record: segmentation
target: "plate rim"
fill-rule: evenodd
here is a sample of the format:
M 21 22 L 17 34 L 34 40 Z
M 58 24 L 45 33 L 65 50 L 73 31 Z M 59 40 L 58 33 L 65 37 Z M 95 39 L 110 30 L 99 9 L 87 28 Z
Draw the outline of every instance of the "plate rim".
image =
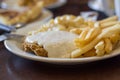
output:
M 11 52 L 16 55 L 21 57 L 24 58 L 31 60 L 44 62 L 51 63 L 58 63 L 56 64 L 60 63 L 58 64 L 62 63 L 66 63 L 64 64 L 69 63 L 67 64 L 71 63 L 75 64 L 73 63 L 77 64 L 76 63 L 82 64 L 80 63 L 87 63 L 101 60 L 107 59 L 120 55 L 120 52 L 116 53 L 112 53 L 114 54 L 111 53 L 110 55 L 105 55 L 101 57 L 96 56 L 92 57 L 78 58 L 70 59 L 72 58 L 61 58 L 63 59 L 59 58 L 50 58 L 39 56 L 34 55 L 30 54 L 28 53 L 30 52 L 26 52 L 19 48 L 17 48 L 21 50 L 27 55 L 20 54 L 22 53 L 16 52 L 16 51 L 11 49 L 9 45 L 10 44 L 12 44 L 9 42 L 14 40 L 5 40 L 4 43 L 5 47 Z M 114 50 L 120 49 L 120 47 L 119 47 L 116 49 Z M 27 53 L 29 54 L 26 54 Z

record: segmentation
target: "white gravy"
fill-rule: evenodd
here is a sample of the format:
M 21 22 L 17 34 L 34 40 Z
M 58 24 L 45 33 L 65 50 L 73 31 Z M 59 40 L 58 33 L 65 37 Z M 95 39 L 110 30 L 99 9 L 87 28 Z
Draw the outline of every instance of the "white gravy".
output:
M 34 35 L 28 36 L 26 38 L 26 42 L 32 43 L 36 42 L 40 45 L 43 45 L 44 49 L 48 52 L 48 57 L 57 58 L 70 58 L 70 53 L 77 48 L 76 47 L 74 44 L 73 40 L 79 36 L 77 35 L 69 32 L 63 31 L 49 31 L 47 32 L 41 32 Z

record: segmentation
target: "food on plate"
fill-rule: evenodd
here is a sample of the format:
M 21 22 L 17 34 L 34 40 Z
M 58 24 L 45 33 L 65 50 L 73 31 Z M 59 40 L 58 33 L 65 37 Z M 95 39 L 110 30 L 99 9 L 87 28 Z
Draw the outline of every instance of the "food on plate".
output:
M 6 24 L 10 21 L 9 20 L 13 18 L 19 14 L 19 12 L 11 10 L 12 11 L 8 10 L 4 10 L 6 11 L 1 11 L 0 14 L 0 23 Z
M 22 11 L 9 10 L 1 11 L 0 14 L 0 21 L 1 23 L 9 25 L 13 25 L 17 23 L 27 23 L 33 21 L 38 18 L 41 14 L 42 9 L 43 7 L 43 3 L 42 2 L 38 2 L 35 6 L 31 7 L 28 7 L 25 11 L 21 12 Z
M 77 48 L 76 47 L 74 44 L 73 40 L 76 38 L 77 38 L 78 35 L 64 31 L 48 31 L 46 32 L 41 32 L 34 35 L 27 36 L 25 41 L 26 41 L 24 46 L 27 51 L 28 49 L 28 48 L 32 51 L 36 53 L 37 55 L 41 55 L 41 51 L 43 51 L 44 50 L 43 54 L 42 55 L 50 57 L 57 57 L 55 58 L 64 57 L 68 58 L 70 57 L 70 53 Z M 33 45 L 34 45 L 37 44 L 36 47 L 33 47 Z M 36 48 L 38 47 L 40 46 L 41 46 L 41 50 L 39 48 Z M 47 52 L 47 55 L 44 55 L 45 52 Z M 40 51 L 36 51 L 39 50 L 40 50 Z M 30 47 L 29 45 L 30 43 Z M 56 54 L 57 53 L 59 54 Z
M 44 3 L 44 6 L 48 6 L 53 4 L 54 3 L 58 1 L 56 0 L 19 0 L 19 5 L 22 6 L 32 6 L 38 2 L 41 1 Z
M 97 21 L 86 20 L 80 16 L 68 15 L 62 15 L 64 16 L 59 16 L 54 19 L 52 19 L 47 23 L 42 25 L 39 30 L 29 32 L 24 41 L 23 46 L 24 50 L 28 52 L 33 52 L 37 55 L 40 56 L 56 58 L 79 58 L 84 57 L 101 56 L 106 55 L 111 53 L 116 47 L 120 39 L 120 25 L 118 20 L 117 18 L 119 17 L 115 16 L 111 17 L 103 20 Z M 112 24 L 110 23 L 113 22 L 118 22 L 114 24 Z M 105 24 L 107 25 L 102 25 Z

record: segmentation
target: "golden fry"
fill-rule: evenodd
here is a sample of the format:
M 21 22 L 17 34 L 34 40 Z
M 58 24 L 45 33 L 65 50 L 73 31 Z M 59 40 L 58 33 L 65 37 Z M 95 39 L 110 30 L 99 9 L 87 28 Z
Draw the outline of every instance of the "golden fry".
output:
M 94 22 L 92 21 L 88 21 L 87 23 L 89 27 L 92 27 L 90 28 L 94 27 Z
M 85 40 L 89 39 L 93 39 L 94 38 L 98 35 L 100 35 L 98 34 L 102 31 L 101 30 L 99 27 L 96 27 L 90 30 L 89 31 L 85 39 Z
M 81 52 L 80 49 L 75 49 L 77 50 L 72 51 L 71 56 L 71 58 L 77 58 L 81 56 L 83 54 L 79 53 Z
M 75 24 L 76 22 L 76 26 L 80 26 L 79 25 L 84 23 L 84 18 L 83 18 L 80 16 L 78 16 L 76 19 L 74 19 Z
M 77 34 L 79 34 L 83 31 L 79 28 L 73 28 L 75 29 L 71 29 L 70 32 Z
M 97 57 L 98 56 L 103 56 L 105 54 L 105 50 L 96 50 Z
M 111 39 L 106 38 L 105 41 L 105 49 L 106 53 L 110 53 L 111 52 L 113 48 L 112 49 L 112 44 L 110 40 Z
M 104 46 L 104 41 L 103 40 L 99 42 L 98 43 L 95 47 L 95 49 L 99 50 L 103 50 L 105 45 Z
M 120 41 L 120 34 L 117 33 L 112 35 L 111 34 L 110 39 L 113 44 L 118 42 L 119 39 Z
M 86 30 L 82 31 L 79 37 L 79 39 L 84 40 L 88 32 L 87 28 Z
M 91 38 L 93 37 L 91 37 L 95 30 L 96 29 L 90 29 L 88 32 L 88 33 L 85 38 L 86 40 Z
M 102 19 L 104 20 L 99 21 L 100 24 L 105 23 L 112 21 L 117 21 L 118 19 L 118 17 L 117 16 L 113 16 L 106 19 Z
M 104 55 L 105 51 L 104 49 L 105 45 L 103 40 L 99 42 L 98 42 L 96 46 L 95 47 L 97 56 L 100 56 Z
M 120 33 L 120 24 L 116 24 L 116 25 L 103 29 L 102 32 L 101 36 L 104 38 L 109 37 L 114 34 L 119 33 Z
M 91 41 L 91 39 L 83 40 L 82 40 L 78 38 L 77 37 L 74 41 L 76 46 L 79 48 L 83 47 Z
M 94 27 L 100 27 L 100 23 L 99 22 L 95 22 L 94 25 Z
M 104 28 L 112 26 L 120 22 L 116 21 L 109 21 L 111 22 L 107 22 L 100 25 L 103 29 Z

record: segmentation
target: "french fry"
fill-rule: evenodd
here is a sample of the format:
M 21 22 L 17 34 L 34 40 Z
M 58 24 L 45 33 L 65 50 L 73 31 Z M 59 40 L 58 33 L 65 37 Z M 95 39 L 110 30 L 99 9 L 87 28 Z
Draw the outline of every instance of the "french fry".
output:
M 100 27 L 100 23 L 99 22 L 95 22 L 94 25 L 94 27 Z
M 101 31 L 102 30 L 98 27 L 96 27 L 90 30 L 89 31 L 85 38 L 85 40 L 89 39 L 93 39 L 94 38 L 98 35 L 99 35 L 99 34 Z
M 76 29 L 71 29 L 70 32 L 77 34 L 79 34 L 83 31 L 79 28 L 74 28 Z
M 89 27 L 92 27 L 90 28 L 94 27 L 94 22 L 92 21 L 88 21 L 87 23 Z
M 84 40 L 82 40 L 78 38 L 77 37 L 74 41 L 76 46 L 79 48 L 82 48 L 83 47 L 91 41 L 90 39 Z
M 120 24 L 116 24 L 116 25 L 103 29 L 102 32 L 101 36 L 104 38 L 109 37 L 114 34 L 119 33 L 120 33 Z
M 104 28 L 112 26 L 120 22 L 118 21 L 112 21 L 104 23 L 103 22 L 100 26 L 102 27 L 100 28 Z
M 103 56 L 105 54 L 105 50 L 96 50 L 97 57 L 98 56 Z
M 91 28 L 87 27 L 83 27 L 79 28 L 76 28 L 70 29 L 70 32 L 74 33 L 79 34 L 85 30 L 89 30 Z
M 105 49 L 106 53 L 110 53 L 112 50 L 112 44 L 110 40 L 111 39 L 105 38 Z
M 81 56 L 83 54 L 80 53 L 80 49 L 77 49 L 71 52 L 71 58 L 77 58 Z
M 85 29 L 87 30 L 82 31 L 79 37 L 79 39 L 84 40 L 88 32 L 88 29 Z
M 114 44 L 118 42 L 119 39 L 120 41 L 120 34 L 118 33 L 111 35 L 110 38 L 111 42 Z
M 104 20 L 99 21 L 100 24 L 112 21 L 117 21 L 118 19 L 118 17 L 117 16 L 113 16 L 106 19 L 102 19 Z
M 80 24 L 83 24 L 84 22 L 84 18 L 83 18 L 80 16 L 78 16 L 75 20 L 74 18 L 74 22 L 77 23 L 76 26 Z
M 85 38 L 86 40 L 92 38 L 91 35 L 92 37 L 92 35 L 95 31 L 95 29 L 93 28 L 89 30 L 88 33 Z
M 105 51 L 104 49 L 105 45 L 103 40 L 99 42 L 98 42 L 96 46 L 95 47 L 96 52 L 97 56 L 101 56 L 104 55 Z
M 95 49 L 102 50 L 103 50 L 105 45 L 104 46 L 104 41 L 103 40 L 99 42 L 95 47 Z

